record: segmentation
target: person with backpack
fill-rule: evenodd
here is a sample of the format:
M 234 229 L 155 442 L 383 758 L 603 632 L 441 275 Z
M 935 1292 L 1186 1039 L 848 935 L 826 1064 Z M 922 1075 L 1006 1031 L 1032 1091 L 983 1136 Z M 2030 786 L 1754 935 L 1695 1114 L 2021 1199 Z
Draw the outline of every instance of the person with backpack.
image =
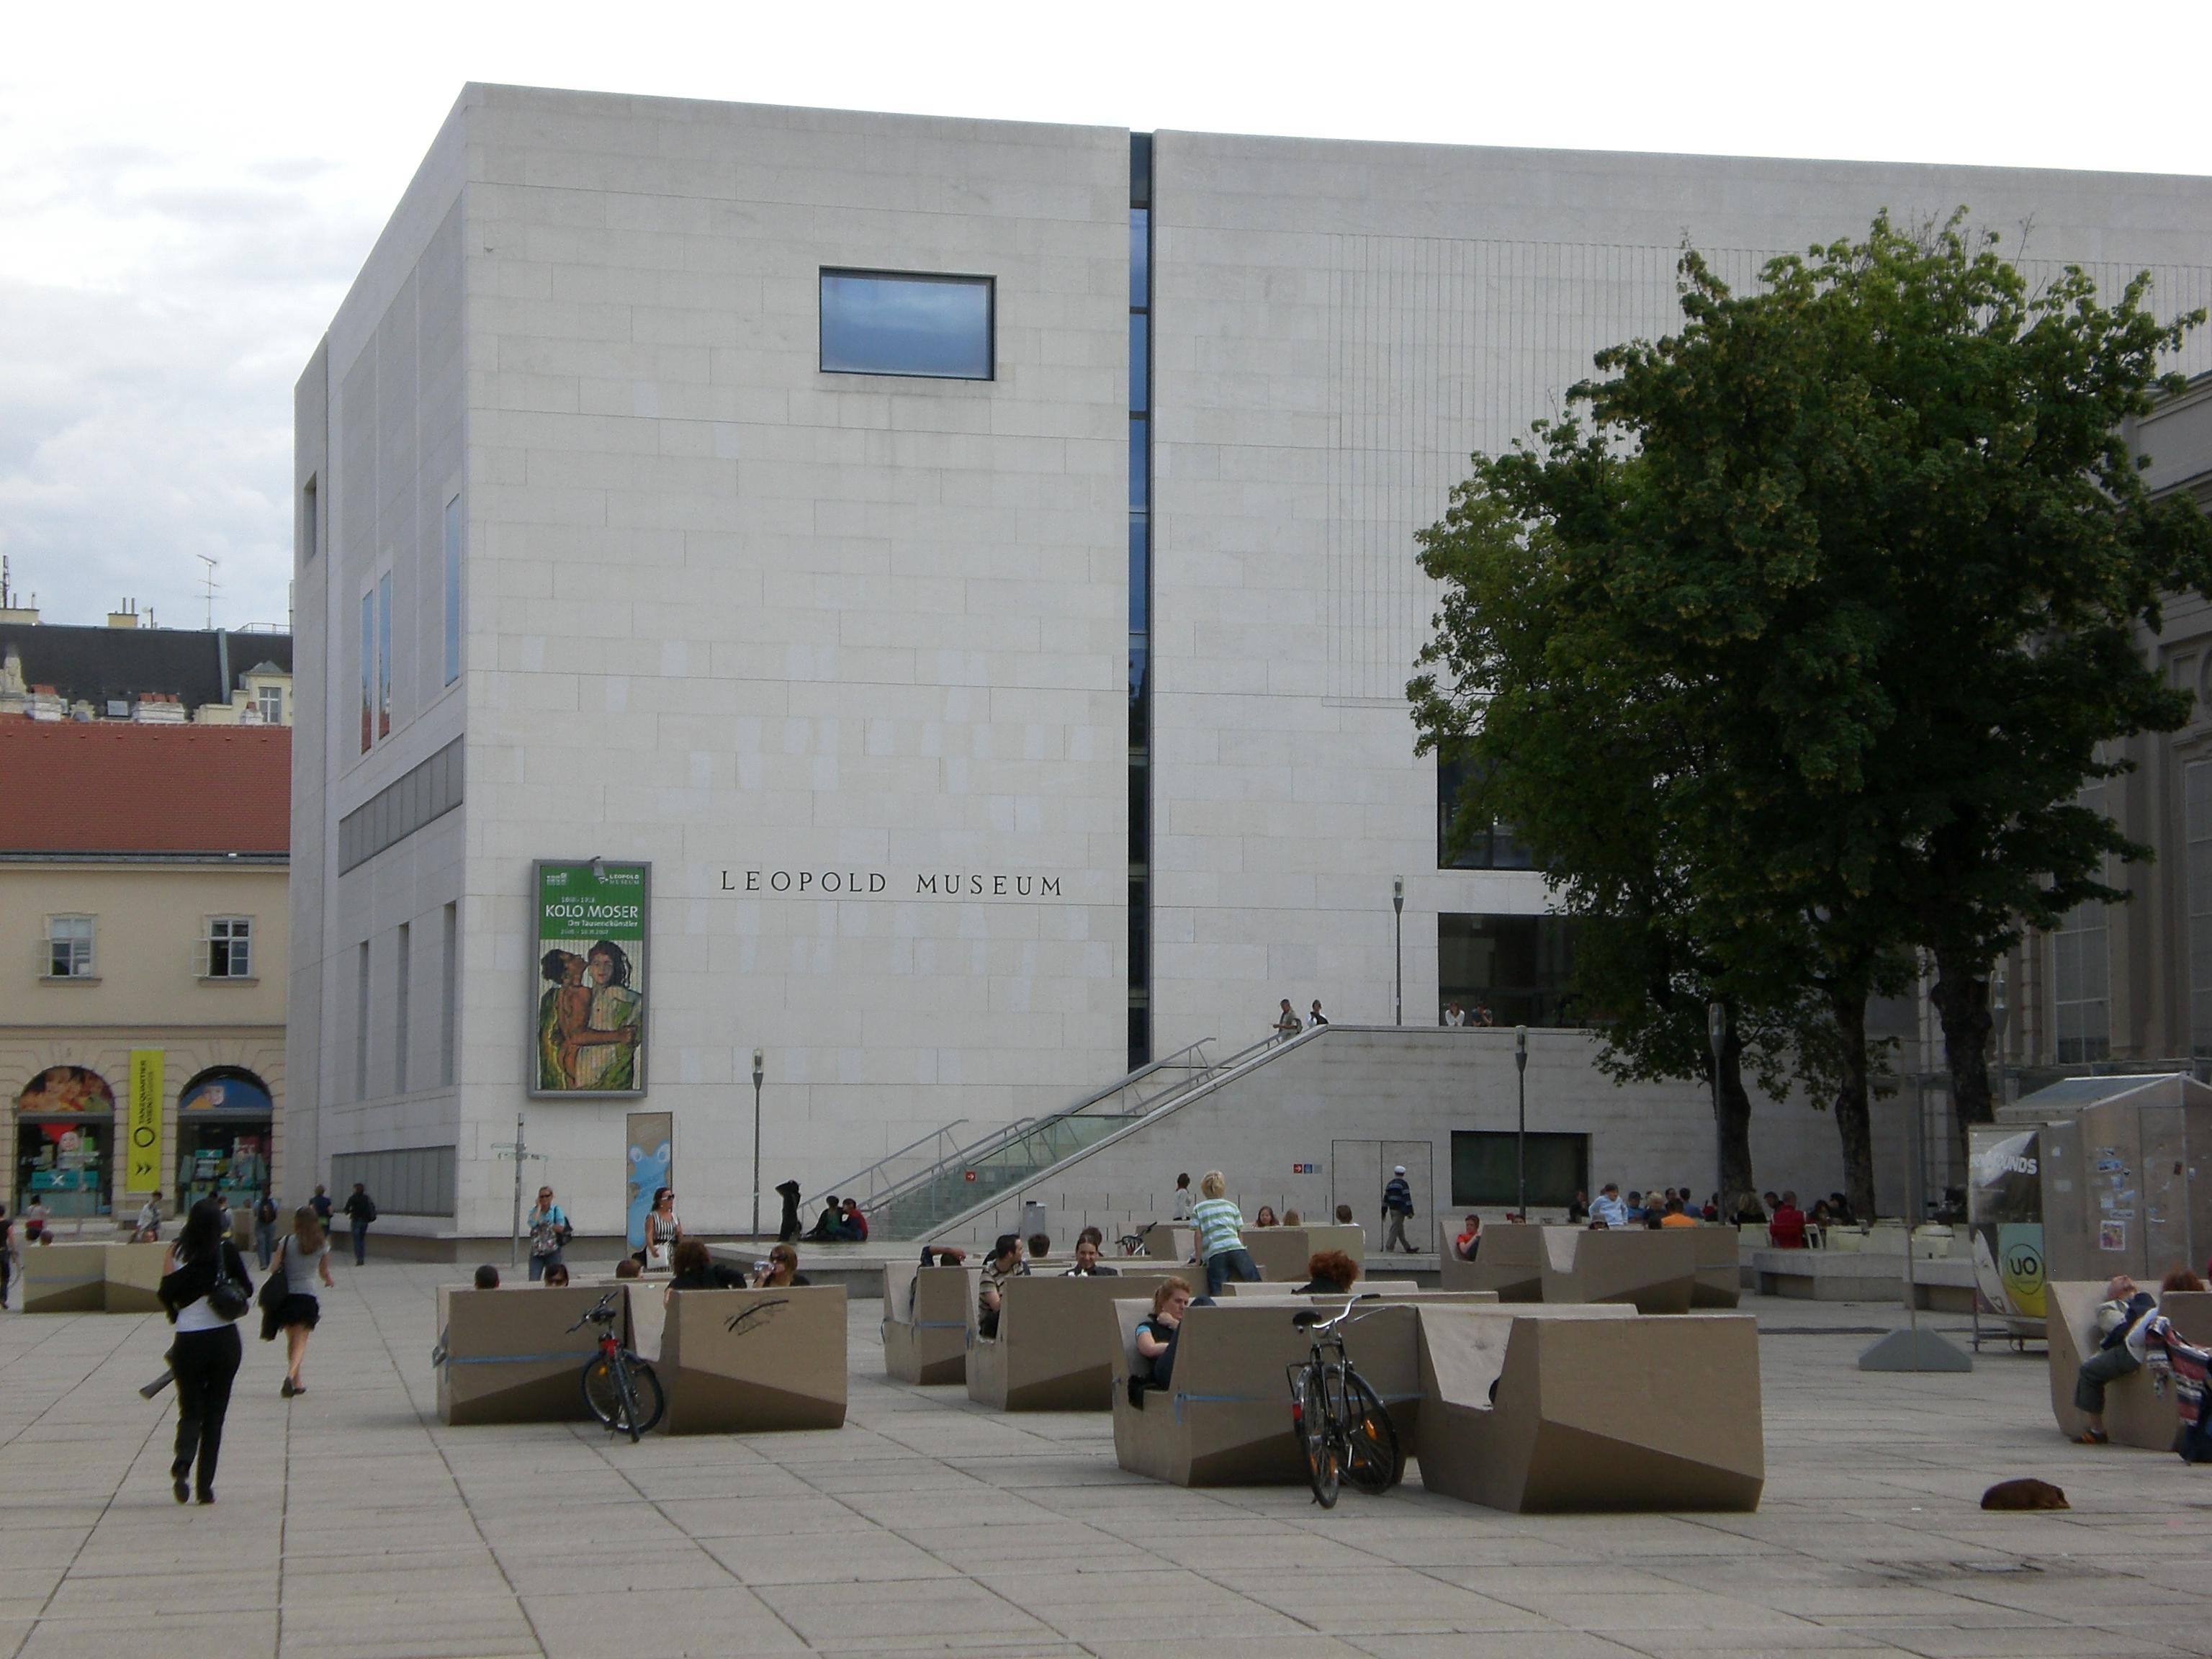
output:
M 573 1229 L 561 1206 L 555 1200 L 554 1192 L 550 1185 L 539 1188 L 535 1206 L 530 1212 L 526 1223 L 530 1231 L 529 1279 L 533 1282 L 539 1281 L 550 1267 L 563 1264 L 562 1249 L 573 1236 Z
M 1382 1194 L 1382 1207 L 1388 1219 L 1382 1249 L 1387 1253 L 1395 1247 L 1408 1254 L 1416 1253 L 1406 1233 L 1407 1222 L 1415 1214 L 1406 1166 L 1398 1164 Z
M 279 1212 L 270 1192 L 264 1188 L 256 1203 L 253 1212 L 257 1254 L 260 1269 L 266 1274 L 276 1248 L 276 1226 Z
M 349 1219 L 353 1250 L 356 1266 L 365 1265 L 368 1229 L 378 1218 L 378 1211 L 374 1200 L 366 1191 L 365 1183 L 356 1182 L 343 1206 L 343 1212 Z
M 2109 1442 L 2103 1421 L 2106 1385 L 2142 1367 L 2150 1324 L 2157 1314 L 2157 1297 L 2138 1289 L 2130 1277 L 2121 1273 L 2107 1283 L 2107 1299 L 2096 1310 L 2095 1328 L 2100 1338 L 2100 1347 L 2079 1369 L 2075 1389 L 2075 1406 L 2087 1419 L 2084 1429 L 2074 1437 L 2077 1443 L 2100 1445 Z
M 164 1272 L 157 1293 L 177 1334 L 168 1357 L 177 1390 L 179 1413 L 171 1470 L 173 1498 L 181 1505 L 196 1492 L 202 1505 L 215 1502 L 213 1486 L 228 1405 L 243 1352 L 235 1323 L 252 1304 L 252 1285 L 235 1244 L 223 1231 L 220 1208 L 213 1199 L 202 1199 L 193 1205 L 176 1241 L 164 1255 Z

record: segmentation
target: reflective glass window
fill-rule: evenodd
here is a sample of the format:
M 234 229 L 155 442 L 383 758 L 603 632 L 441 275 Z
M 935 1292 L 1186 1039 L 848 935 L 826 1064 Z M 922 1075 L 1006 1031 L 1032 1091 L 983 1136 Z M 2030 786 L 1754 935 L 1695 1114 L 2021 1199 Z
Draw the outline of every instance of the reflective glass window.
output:
M 826 270 L 820 272 L 820 368 L 825 372 L 988 380 L 994 378 L 993 283 L 991 278 Z
M 1129 525 L 1129 631 L 1135 635 L 1148 632 L 1149 528 L 1146 516 L 1133 514 Z
M 1148 317 L 1142 313 L 1132 313 L 1129 319 L 1130 405 L 1132 411 L 1141 412 L 1149 410 Z
M 1146 510 L 1149 505 L 1148 446 L 1148 422 L 1142 418 L 1133 418 L 1129 423 L 1129 507 L 1134 510 Z
M 1150 268 L 1149 257 L 1149 208 L 1134 208 L 1130 212 L 1130 267 L 1131 270 L 1130 306 L 1142 309 L 1149 305 Z

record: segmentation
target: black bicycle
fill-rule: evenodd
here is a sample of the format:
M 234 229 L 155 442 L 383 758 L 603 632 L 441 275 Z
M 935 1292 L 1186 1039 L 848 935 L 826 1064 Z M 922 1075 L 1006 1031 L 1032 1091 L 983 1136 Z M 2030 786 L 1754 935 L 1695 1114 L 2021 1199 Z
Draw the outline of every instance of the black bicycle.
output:
M 1353 1297 L 1340 1313 L 1326 1319 L 1317 1309 L 1294 1313 L 1293 1326 L 1310 1334 L 1312 1346 L 1307 1361 L 1287 1367 L 1294 1429 L 1299 1437 L 1315 1500 L 1326 1509 L 1335 1506 L 1341 1481 L 1368 1495 L 1381 1495 L 1399 1482 L 1404 1463 L 1395 1427 L 1379 1396 L 1356 1370 L 1345 1346 L 1342 1328 L 1368 1316 L 1352 1312 L 1358 1302 L 1380 1298 Z
M 623 1344 L 614 1334 L 616 1290 L 611 1290 L 569 1329 L 575 1332 L 589 1322 L 598 1328 L 598 1352 L 586 1362 L 580 1379 L 584 1402 L 594 1419 L 611 1431 L 627 1431 L 634 1443 L 659 1424 L 665 1410 L 665 1394 L 651 1364 Z

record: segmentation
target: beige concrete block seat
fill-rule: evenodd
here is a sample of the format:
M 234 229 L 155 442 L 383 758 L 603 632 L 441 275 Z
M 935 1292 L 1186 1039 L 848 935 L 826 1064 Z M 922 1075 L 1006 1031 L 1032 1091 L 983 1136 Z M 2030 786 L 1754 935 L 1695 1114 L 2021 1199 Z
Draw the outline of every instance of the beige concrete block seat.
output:
M 112 1243 L 104 1246 L 105 1309 L 110 1313 L 145 1313 L 163 1311 L 157 1294 L 168 1245 L 159 1241 L 145 1243 Z M 258 1289 L 261 1276 L 250 1251 L 244 1254 Z
M 975 1325 L 975 1285 L 978 1275 L 960 1266 L 921 1267 L 917 1261 L 886 1264 L 884 1269 L 884 1310 L 881 1328 L 886 1375 L 896 1380 L 924 1385 L 960 1384 L 965 1381 L 967 1351 Z
M 683 1290 L 666 1296 L 659 1334 L 657 1370 L 669 1401 L 664 1431 L 677 1434 L 839 1428 L 845 1420 L 848 1401 L 847 1297 L 842 1285 L 774 1289 Z M 655 1285 L 632 1291 L 633 1304 L 660 1297 L 665 1287 Z
M 1298 1295 L 1304 1284 L 1310 1281 L 1302 1279 L 1295 1281 L 1267 1279 L 1254 1282 L 1231 1281 L 1224 1285 L 1224 1296 L 1237 1297 Z M 1370 1279 L 1363 1276 L 1355 1285 L 1355 1293 L 1362 1295 L 1415 1292 L 1420 1289 L 1417 1281 L 1410 1279 Z M 1316 1298 L 1333 1295 L 1340 1297 L 1343 1292 L 1316 1292 Z M 1202 1284 L 1196 1287 L 1202 1295 Z
M 1147 1307 L 1157 1287 L 1170 1277 L 1180 1277 L 1203 1293 L 1203 1280 L 1182 1271 L 1134 1273 L 1118 1261 L 1119 1276 L 1081 1278 L 1032 1274 L 1005 1281 L 997 1336 L 988 1340 L 971 1332 L 965 1378 L 969 1399 L 996 1410 L 1103 1411 L 1110 1403 L 1115 1344 L 1113 1304 L 1121 1298 L 1141 1297 Z
M 1568 1308 L 1421 1307 L 1419 1313 L 1422 1403 L 1413 1449 L 1426 1490 L 1508 1511 L 1755 1510 L 1763 1488 L 1764 1455 L 1756 1322 L 1750 1316 L 1702 1315 L 1663 1319 L 1639 1317 L 1625 1304 Z
M 24 1245 L 21 1251 L 21 1310 L 27 1313 L 101 1311 L 106 1308 L 106 1243 L 71 1243 Z
M 1265 1279 L 1305 1282 L 1311 1255 L 1328 1250 L 1340 1250 L 1356 1262 L 1364 1261 L 1364 1231 L 1356 1225 L 1319 1225 L 1292 1227 L 1257 1228 L 1248 1224 L 1242 1233 L 1243 1241 Z
M 2047 1357 L 2052 1409 L 2059 1431 L 2070 1438 L 2084 1431 L 2087 1418 L 2073 1403 L 2080 1365 L 2100 1348 L 2094 1312 L 2106 1297 L 2104 1282 L 2052 1281 L 2045 1285 Z M 2159 1451 L 2172 1451 L 2179 1430 L 2176 1397 L 2170 1384 L 2159 1393 L 2151 1367 L 2147 1366 L 2106 1385 L 2104 1425 L 2113 1443 Z M 2172 1322 L 2179 1335 L 2194 1346 L 2212 1347 L 2212 1292 L 2174 1292 L 2160 1297 L 2160 1311 Z
M 598 1327 L 586 1323 L 580 1330 L 569 1330 L 605 1294 L 604 1287 L 573 1285 L 550 1289 L 535 1285 L 481 1291 L 470 1286 L 441 1286 L 438 1292 L 438 1407 L 441 1420 L 450 1425 L 588 1420 L 580 1383 L 584 1364 L 597 1350 Z
M 1734 1309 L 1739 1306 L 1741 1289 L 1741 1244 L 1738 1234 L 1733 1227 L 1701 1224 L 1695 1229 L 1674 1230 L 1689 1239 L 1695 1267 L 1690 1301 L 1693 1309 Z
M 1307 1298 L 1260 1298 L 1190 1309 L 1183 1318 L 1170 1389 L 1146 1389 L 1132 1399 L 1127 1379 L 1149 1375 L 1150 1364 L 1135 1354 L 1135 1328 L 1149 1310 L 1149 1299 L 1118 1301 L 1113 1308 L 1119 1339 L 1114 1361 L 1113 1411 L 1116 1459 L 1123 1469 L 1180 1486 L 1293 1484 L 1306 1480 L 1302 1453 L 1292 1431 L 1286 1368 L 1308 1358 L 1311 1339 L 1291 1322 L 1292 1312 L 1309 1304 Z M 1403 1449 L 1412 1451 L 1420 1412 L 1416 1306 L 1385 1304 L 1346 1328 L 1346 1346 L 1354 1365 L 1386 1405 Z
M 1500 1223 L 1484 1226 L 1481 1244 L 1474 1262 L 1459 1261 L 1447 1247 L 1443 1252 L 1441 1282 L 1445 1289 L 1491 1290 L 1504 1303 L 1534 1303 L 1543 1299 L 1544 1236 L 1547 1229 L 1534 1224 Z
M 1697 1279 L 1698 1258 L 1687 1229 L 1631 1229 L 1597 1231 L 1565 1227 L 1541 1228 L 1544 1255 L 1540 1280 L 1543 1302 L 1557 1305 L 1628 1302 L 1643 1314 L 1680 1314 L 1689 1310 Z

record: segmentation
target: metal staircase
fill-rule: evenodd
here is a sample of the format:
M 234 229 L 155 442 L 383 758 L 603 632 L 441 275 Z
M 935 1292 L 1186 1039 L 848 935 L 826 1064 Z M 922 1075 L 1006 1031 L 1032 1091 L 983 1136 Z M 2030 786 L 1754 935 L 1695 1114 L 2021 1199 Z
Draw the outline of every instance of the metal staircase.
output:
M 927 1135 L 824 1190 L 857 1199 L 869 1218 L 872 1239 L 924 1239 L 1109 1138 L 1176 1107 L 1272 1049 L 1289 1046 L 1271 1036 L 1222 1060 L 1208 1060 L 1204 1051 L 1215 1039 L 1203 1040 L 1135 1071 L 1063 1110 L 1001 1126 L 963 1146 L 957 1139 L 963 1119 Z

